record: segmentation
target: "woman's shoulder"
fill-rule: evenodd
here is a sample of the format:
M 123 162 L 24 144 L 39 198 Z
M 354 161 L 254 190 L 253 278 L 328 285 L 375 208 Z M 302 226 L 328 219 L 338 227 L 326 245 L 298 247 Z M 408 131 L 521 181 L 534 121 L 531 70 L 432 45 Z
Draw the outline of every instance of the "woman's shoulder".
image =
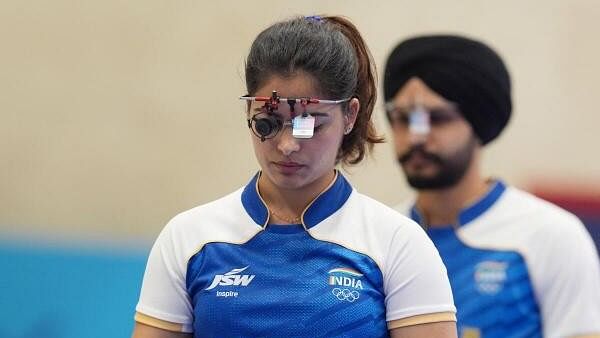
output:
M 225 215 L 232 215 L 242 209 L 241 202 L 241 195 L 243 188 L 237 190 L 219 198 L 194 207 L 176 214 L 171 220 L 171 222 L 180 223 L 184 223 L 193 222 L 199 219 L 204 219 L 204 220 Z
M 350 202 L 352 203 L 351 209 L 352 209 L 361 214 L 367 219 L 382 225 L 387 225 L 396 228 L 404 227 L 413 228 L 420 228 L 420 226 L 408 217 L 397 210 L 376 199 L 355 191 Z
M 381 202 L 363 194 L 353 191 L 346 204 L 336 217 L 331 219 L 330 223 L 337 224 L 334 229 L 338 229 L 338 237 L 340 232 L 350 234 L 354 234 L 347 239 L 353 243 L 358 242 L 365 244 L 371 249 L 367 250 L 379 253 L 375 256 L 385 256 L 389 254 L 389 249 L 395 247 L 404 247 L 406 243 L 413 243 L 414 246 L 421 242 L 428 246 L 429 239 L 423 230 L 416 222 Z M 365 239 L 364 241 L 355 239 L 357 238 Z
M 222 242 L 239 241 L 244 238 L 254 235 L 260 228 L 247 214 L 241 202 L 241 194 L 243 189 L 239 189 L 227 195 L 207 203 L 203 204 L 182 212 L 173 217 L 164 228 L 162 232 L 168 234 L 173 240 L 198 243 L 211 242 Z

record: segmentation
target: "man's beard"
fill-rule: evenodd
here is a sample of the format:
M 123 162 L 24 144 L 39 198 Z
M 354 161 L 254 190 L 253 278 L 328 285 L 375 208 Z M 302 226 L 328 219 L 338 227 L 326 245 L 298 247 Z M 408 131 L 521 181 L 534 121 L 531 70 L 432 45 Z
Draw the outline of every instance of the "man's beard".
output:
M 463 178 L 470 166 L 477 143 L 476 138 L 472 137 L 466 145 L 453 154 L 445 157 L 430 153 L 425 150 L 423 145 L 418 145 L 413 147 L 403 154 L 398 157 L 399 163 L 403 166 L 414 154 L 418 154 L 424 158 L 434 163 L 437 167 L 438 171 L 435 175 L 426 177 L 418 174 L 410 174 L 405 173 L 406 178 L 409 185 L 418 190 L 434 190 L 448 188 L 454 186 Z

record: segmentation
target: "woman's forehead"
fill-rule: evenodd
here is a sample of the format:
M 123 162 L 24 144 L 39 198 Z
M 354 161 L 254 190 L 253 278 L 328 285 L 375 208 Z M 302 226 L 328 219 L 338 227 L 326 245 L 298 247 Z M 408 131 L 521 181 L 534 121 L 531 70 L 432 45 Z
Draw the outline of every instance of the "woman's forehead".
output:
M 319 98 L 323 99 L 321 92 L 319 89 L 319 83 L 315 77 L 305 72 L 300 71 L 288 76 L 284 76 L 275 74 L 267 78 L 262 85 L 253 96 L 271 96 L 272 92 L 276 91 L 280 97 L 293 98 L 304 98 L 308 97 L 313 98 Z

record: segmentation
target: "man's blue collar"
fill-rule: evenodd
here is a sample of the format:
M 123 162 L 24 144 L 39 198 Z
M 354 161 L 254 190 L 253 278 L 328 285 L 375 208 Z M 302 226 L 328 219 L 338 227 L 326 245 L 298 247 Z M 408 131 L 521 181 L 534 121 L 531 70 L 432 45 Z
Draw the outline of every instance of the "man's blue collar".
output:
M 481 199 L 464 209 L 459 214 L 457 226 L 462 226 L 472 221 L 481 215 L 491 207 L 500 197 L 506 189 L 506 185 L 500 181 L 495 181 L 489 190 Z M 422 225 L 425 221 L 414 204 L 410 211 L 410 215 L 413 220 Z

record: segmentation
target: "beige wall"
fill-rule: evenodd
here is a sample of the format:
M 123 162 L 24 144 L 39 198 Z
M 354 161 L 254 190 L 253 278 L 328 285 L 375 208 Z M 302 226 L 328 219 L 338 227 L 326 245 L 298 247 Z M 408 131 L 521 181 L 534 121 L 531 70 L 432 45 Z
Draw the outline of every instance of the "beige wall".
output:
M 0 1 L 0 230 L 85 234 L 97 236 L 152 238 L 174 213 L 221 196 L 244 184 L 257 168 L 238 96 L 243 93 L 243 61 L 252 40 L 260 30 L 275 21 L 296 14 L 334 13 L 349 16 L 365 35 L 380 70 L 392 45 L 408 35 L 425 32 L 462 32 L 491 43 L 506 59 L 514 80 L 515 113 L 508 130 L 486 152 L 485 172 L 523 186 L 536 177 L 599 183 L 600 173 L 597 132 L 600 61 L 600 1 L 561 1 L 264 1 L 214 2 L 202 1 L 71 1 L 58 0 L 41 2 Z M 350 178 L 361 191 L 390 204 L 397 201 L 408 192 L 388 145 L 382 145 L 368 162 L 351 170 Z M 388 132 L 380 106 L 375 114 L 381 132 Z

